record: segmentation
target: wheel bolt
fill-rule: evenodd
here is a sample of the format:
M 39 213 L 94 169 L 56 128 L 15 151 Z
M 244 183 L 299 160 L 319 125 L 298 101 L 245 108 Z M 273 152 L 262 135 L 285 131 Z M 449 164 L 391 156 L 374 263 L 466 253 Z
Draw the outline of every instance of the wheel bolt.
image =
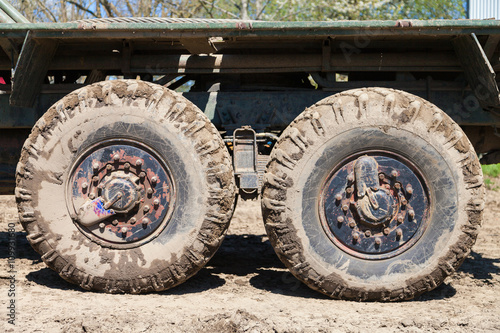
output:
M 135 217 L 132 217 L 129 221 L 130 224 L 134 225 L 136 222 L 137 221 Z
M 124 168 L 125 170 L 129 170 L 130 168 L 130 162 L 129 164 L 128 162 L 124 164 Z
M 144 213 L 145 213 L 149 212 L 150 208 L 147 204 L 146 207 L 145 205 L 143 209 Z
M 385 178 L 385 175 L 382 173 L 379 174 L 379 179 L 382 180 L 386 179 Z
M 399 183 L 395 183 L 394 185 L 395 189 L 400 190 L 401 188 L 401 184 Z
M 112 221 L 112 225 L 114 226 L 118 225 L 118 219 L 117 221 L 116 219 Z
M 105 223 L 101 222 L 99 225 L 100 230 L 101 229 L 104 229 L 105 227 Z
M 353 192 L 353 189 L 350 187 L 346 189 L 346 193 L 350 196 Z
M 154 199 L 153 204 L 155 207 L 158 207 L 160 202 L 159 199 Z
M 402 198 L 401 201 L 402 206 L 406 206 L 407 204 L 407 200 L 404 198 Z
M 109 164 L 106 166 L 106 170 L 109 172 L 114 168 Z
M 398 172 L 396 170 L 392 170 L 391 175 L 394 179 L 395 178 L 398 176 Z
M 384 228 L 383 232 L 386 236 L 387 235 L 390 233 L 390 229 L 388 228 Z
M 399 224 L 404 222 L 404 216 L 402 215 L 398 215 L 397 220 L 397 221 Z
M 347 212 L 349 208 L 348 205 L 344 204 L 343 206 L 342 204 L 342 210 L 345 212 Z
M 93 200 L 94 198 L 95 200 L 95 194 L 94 193 L 90 193 L 89 195 L 89 199 Z
M 139 175 L 140 178 L 143 179 L 144 179 L 146 175 L 145 172 L 141 172 Z
M 338 224 L 339 223 L 343 223 L 344 221 L 344 217 L 342 216 L 338 216 L 337 219 Z
M 143 228 L 144 227 L 146 227 L 150 222 L 151 221 L 147 218 L 143 218 L 142 221 Z
M 375 238 L 375 243 L 376 245 L 380 245 L 381 243 L 381 239 L 378 237 Z
M 370 230 L 366 230 L 365 232 L 365 236 L 367 237 L 371 237 L 371 231 Z
M 128 228 L 124 227 L 121 229 L 122 235 L 124 237 L 126 237 L 128 230 Z
M 412 184 L 408 184 L 406 187 L 406 192 L 411 195 L 413 193 L 413 189 L 411 185 Z
M 350 220 L 349 222 L 349 226 L 350 228 L 354 228 L 356 225 L 355 221 L 354 220 Z
M 359 238 L 359 234 L 356 232 L 355 231 L 352 235 L 353 241 L 356 242 L 357 242 Z
M 95 164 L 94 162 L 92 166 L 95 173 L 96 172 L 97 172 L 99 168 L 99 165 L 96 161 Z
M 397 229 L 396 231 L 396 235 L 398 239 L 399 238 L 402 237 L 403 233 L 401 229 Z
M 88 183 L 84 182 L 81 186 L 82 186 L 82 190 L 83 188 L 84 190 L 88 188 Z
M 138 167 L 142 166 L 143 162 L 142 160 L 138 159 L 137 161 L 136 159 L 135 165 Z
M 115 154 L 113 157 L 113 159 L 116 163 L 117 162 L 121 159 L 120 158 L 119 154 Z
M 153 176 L 151 179 L 151 182 L 154 184 L 158 183 L 157 182 L 157 177 Z
M 413 219 L 415 215 L 415 214 L 414 210 L 410 210 L 408 211 L 409 217 Z
M 354 180 L 354 175 L 353 174 L 349 174 L 347 177 L 347 179 L 349 182 L 353 182 Z
M 148 188 L 147 191 L 147 195 L 150 196 L 152 195 L 154 191 L 152 190 L 154 189 Z
M 96 183 L 100 180 L 99 179 L 97 176 L 94 176 L 92 179 L 93 182 Z
M 343 196 L 339 193 L 338 195 L 337 193 L 335 197 L 336 201 L 341 201 L 342 197 Z

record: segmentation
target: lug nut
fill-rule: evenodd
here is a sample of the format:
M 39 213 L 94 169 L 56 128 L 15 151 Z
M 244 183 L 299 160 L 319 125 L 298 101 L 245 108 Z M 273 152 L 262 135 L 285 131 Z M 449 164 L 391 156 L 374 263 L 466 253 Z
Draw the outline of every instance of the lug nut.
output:
M 120 158 L 119 154 L 115 154 L 113 157 L 113 160 L 116 162 L 120 160 Z
M 150 222 L 150 220 L 149 219 L 145 217 L 145 218 L 142 219 L 142 223 L 143 227 L 146 227 Z
M 350 187 L 346 189 L 346 193 L 350 196 L 353 192 L 353 189 Z
M 411 195 L 413 193 L 413 189 L 411 185 L 412 184 L 408 184 L 406 188 L 406 192 Z
M 140 178 L 143 179 L 144 179 L 146 175 L 145 172 L 141 172 L 139 175 Z
M 402 237 L 403 233 L 401 229 L 397 229 L 396 231 L 396 235 L 398 239 L 399 238 Z
M 109 164 L 106 166 L 106 170 L 109 172 L 114 168 Z
M 383 235 L 388 235 L 390 233 L 390 229 L 388 228 L 384 228 L 383 233 L 385 234 Z
M 401 201 L 402 206 L 406 206 L 407 204 L 407 200 L 404 198 L 402 198 Z
M 121 229 L 122 235 L 124 237 L 126 237 L 128 230 L 128 228 L 124 227 Z
M 385 175 L 382 173 L 379 174 L 379 179 L 382 180 L 386 179 L 385 178 Z
M 404 216 L 402 215 L 398 215 L 397 220 L 398 224 L 403 223 L 404 221 Z
M 152 195 L 154 191 L 152 190 L 154 189 L 148 188 L 147 191 L 147 195 L 150 196 Z
M 93 200 L 94 198 L 95 200 L 95 194 L 94 193 L 90 193 L 89 195 L 89 199 Z
M 155 207 L 158 207 L 160 202 L 159 199 L 154 199 L 153 204 Z
M 335 197 L 336 201 L 341 201 L 342 197 L 343 196 L 339 193 L 340 194 L 336 194 Z
M 339 223 L 343 223 L 344 221 L 344 217 L 342 216 L 338 216 L 337 219 L 338 224 Z
M 136 222 L 137 221 L 135 217 L 132 217 L 129 221 L 130 224 L 134 225 Z
M 349 226 L 350 228 L 354 228 L 356 225 L 355 221 L 354 220 L 350 220 L 349 222 Z
M 112 225 L 114 226 L 118 225 L 118 219 L 117 221 L 116 219 L 112 221 Z
M 413 219 L 415 215 L 415 214 L 414 210 L 409 210 L 408 213 L 409 217 Z
M 397 183 L 394 184 L 395 189 L 400 190 L 401 188 L 401 184 L 397 182 Z
M 100 180 L 99 179 L 97 176 L 94 176 L 92 179 L 93 182 L 96 183 Z
M 371 237 L 371 231 L 370 230 L 366 230 L 365 232 L 365 236 L 367 237 Z
M 157 182 L 157 178 L 158 177 L 154 176 L 151 178 L 151 182 L 154 184 L 158 183 Z
M 98 171 L 99 167 L 99 164 L 96 162 L 94 162 L 92 166 L 94 171 L 94 172 Z
M 396 170 L 392 170 L 391 175 L 394 179 L 395 178 L 398 176 L 398 172 Z
M 352 234 L 353 241 L 356 242 L 358 241 L 359 237 L 359 233 L 355 232 Z
M 353 174 L 349 174 L 347 177 L 347 179 L 349 182 L 353 182 L 354 180 L 354 175 Z
M 86 190 L 88 187 L 88 183 L 86 182 L 84 182 L 81 186 L 83 190 Z
M 145 205 L 143 209 L 144 213 L 145 213 L 149 212 L 150 208 L 147 204 L 146 207 Z
M 142 160 L 138 159 L 137 161 L 136 159 L 135 165 L 138 167 L 142 166 L 143 162 Z
M 375 243 L 376 245 L 380 245 L 381 243 L 381 239 L 378 237 L 375 238 Z
M 343 206 L 342 204 L 342 210 L 345 212 L 347 212 L 349 208 L 348 205 L 344 204 Z
M 128 162 L 124 164 L 124 168 L 125 170 L 129 170 L 130 168 L 130 162 L 129 164 Z
M 100 230 L 101 229 L 104 229 L 105 227 L 105 223 L 101 222 L 99 225 Z

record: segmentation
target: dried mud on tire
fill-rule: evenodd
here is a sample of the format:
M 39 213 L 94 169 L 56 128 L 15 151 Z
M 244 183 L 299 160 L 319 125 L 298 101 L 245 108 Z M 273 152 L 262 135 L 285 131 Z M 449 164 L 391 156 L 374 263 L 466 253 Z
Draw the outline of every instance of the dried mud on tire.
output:
M 500 244 L 498 226 L 500 219 L 500 191 L 488 190 L 483 225 L 471 253 L 460 268 L 438 288 L 411 301 L 394 303 L 366 303 L 332 300 L 298 282 L 279 261 L 267 239 L 260 214 L 260 202 L 239 202 L 226 237 L 220 249 L 206 267 L 185 283 L 168 291 L 144 295 L 112 295 L 85 291 L 63 280 L 43 263 L 28 243 L 20 225 L 16 225 L 17 257 L 14 263 L 16 272 L 16 327 L 7 324 L 7 309 L 9 282 L 7 245 L 9 241 L 8 223 L 18 221 L 14 196 L 0 196 L 0 251 L 2 322 L 0 326 L 7 332 L 107 332 L 112 331 L 135 332 L 287 332 L 384 332 L 489 332 L 500 331 Z M 500 187 L 500 178 L 493 187 Z

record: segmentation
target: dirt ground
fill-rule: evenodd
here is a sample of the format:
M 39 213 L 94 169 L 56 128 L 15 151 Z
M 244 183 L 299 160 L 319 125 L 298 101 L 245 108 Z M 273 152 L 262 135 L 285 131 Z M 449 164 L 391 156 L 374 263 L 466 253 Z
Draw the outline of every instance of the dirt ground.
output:
M 183 284 L 166 292 L 144 295 L 110 295 L 85 291 L 64 281 L 54 272 L 47 268 L 27 242 L 19 224 L 16 225 L 17 236 L 16 283 L 15 288 L 16 326 L 7 323 L 9 281 L 7 244 L 9 240 L 7 225 L 17 219 L 13 196 L 0 196 L 0 298 L 2 302 L 0 332 L 371 332 L 500 332 L 500 178 L 495 183 L 496 191 L 488 190 L 485 220 L 477 242 L 470 256 L 455 275 L 447 279 L 443 285 L 413 301 L 397 303 L 360 303 L 332 300 L 304 286 L 288 273 L 276 256 L 265 234 L 260 214 L 260 202 L 240 202 L 223 245 L 209 264 L 194 277 Z

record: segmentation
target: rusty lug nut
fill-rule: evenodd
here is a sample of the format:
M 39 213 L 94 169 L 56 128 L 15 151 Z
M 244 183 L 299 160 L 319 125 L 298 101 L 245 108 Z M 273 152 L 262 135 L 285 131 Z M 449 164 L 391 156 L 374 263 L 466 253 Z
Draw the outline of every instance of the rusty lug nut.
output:
M 154 184 L 158 183 L 157 182 L 157 178 L 158 177 L 154 176 L 151 178 L 151 182 Z
M 404 216 L 402 215 L 398 215 L 397 220 L 398 224 L 403 223 L 404 221 Z
M 401 229 L 397 229 L 396 231 L 396 235 L 398 239 L 399 238 L 402 237 L 403 233 Z
M 343 206 L 342 204 L 342 210 L 345 212 L 347 212 L 349 208 L 348 205 L 344 204 Z
M 158 207 L 160 202 L 159 199 L 154 199 L 153 204 L 155 207 Z
M 128 228 L 124 227 L 121 229 L 122 235 L 124 237 L 126 237 L 128 230 Z
M 347 179 L 349 182 L 353 182 L 354 180 L 354 175 L 353 174 L 349 174 L 347 177 Z
M 400 190 L 401 188 L 401 184 L 399 183 L 395 183 L 394 185 L 395 189 Z
M 391 175 L 394 179 L 395 178 L 398 176 L 398 172 L 396 170 L 392 170 Z
M 413 189 L 411 185 L 409 183 L 406 188 L 406 192 L 411 195 L 413 193 Z
M 365 232 L 365 236 L 367 237 L 371 237 L 371 231 L 370 230 L 366 230 Z
M 116 219 L 112 221 L 112 225 L 114 226 L 118 225 L 118 219 L 117 221 Z
M 356 242 L 359 240 L 359 233 L 355 232 L 352 234 L 353 241 Z
M 356 225 L 355 221 L 351 220 L 349 222 L 349 226 L 350 228 L 354 228 Z
M 136 222 L 137 221 L 135 217 L 132 217 L 129 221 L 130 224 L 134 225 Z
M 116 163 L 117 162 L 121 159 L 120 158 L 119 154 L 115 154 L 113 157 L 113 159 Z
M 144 213 L 145 213 L 149 212 L 150 208 L 147 204 L 146 207 L 145 205 L 143 209 Z
M 415 214 L 414 210 L 409 210 L 408 213 L 409 217 L 413 219 L 415 215 Z
M 82 189 L 84 189 L 84 190 L 88 188 L 88 183 L 86 182 L 85 181 L 82 185 Z
M 143 162 L 142 160 L 138 159 L 137 161 L 136 159 L 135 165 L 138 167 L 142 166 Z
M 339 194 L 336 194 L 335 197 L 336 201 L 341 201 L 342 200 L 342 196 L 339 192 Z
M 139 175 L 140 178 L 143 179 L 144 179 L 146 175 L 145 172 L 141 172 Z
M 114 168 L 109 164 L 106 166 L 106 170 L 109 172 Z
M 382 173 L 379 174 L 379 179 L 382 180 L 386 179 L 385 178 L 385 175 Z
M 104 229 L 105 227 L 105 223 L 101 222 L 99 225 L 100 230 L 101 229 Z
M 150 222 L 151 221 L 147 218 L 143 218 L 142 221 L 143 228 L 144 227 L 146 227 Z
M 390 229 L 388 228 L 384 228 L 383 233 L 385 234 L 383 235 L 388 235 L 390 233 Z
M 381 243 L 381 239 L 378 237 L 375 238 L 375 243 L 376 245 L 380 245 Z
M 94 162 L 92 166 L 94 171 L 94 172 L 98 171 L 99 167 L 99 164 L 96 162 Z
M 95 194 L 94 193 L 90 193 L 89 195 L 89 199 L 93 200 L 94 198 L 95 200 Z
M 124 168 L 125 170 L 129 170 L 130 168 L 130 162 L 129 164 L 128 162 L 124 164 Z
M 343 223 L 344 221 L 344 217 L 342 216 L 338 216 L 337 219 L 338 224 L 339 223 Z
M 154 189 L 148 188 L 147 191 L 147 195 L 150 196 L 152 195 L 154 191 L 152 190 Z
M 353 193 L 353 189 L 350 187 L 346 189 L 346 193 L 349 195 L 351 195 Z

